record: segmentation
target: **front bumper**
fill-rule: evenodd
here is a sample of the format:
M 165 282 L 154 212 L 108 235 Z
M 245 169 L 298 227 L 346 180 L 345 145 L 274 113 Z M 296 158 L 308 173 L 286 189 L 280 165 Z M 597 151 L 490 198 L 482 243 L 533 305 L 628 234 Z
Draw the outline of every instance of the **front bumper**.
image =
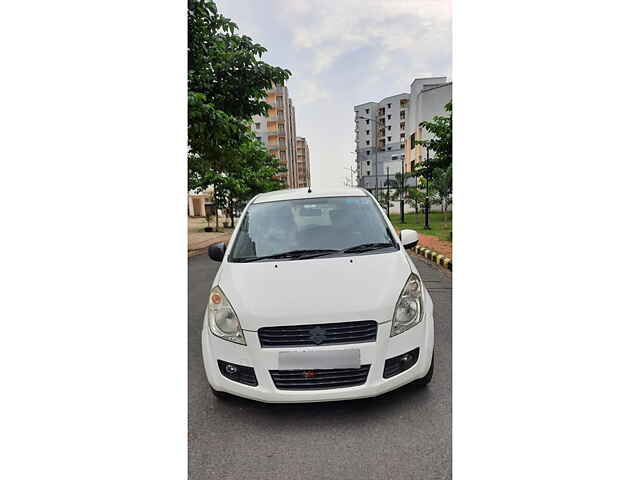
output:
M 361 365 L 371 364 L 366 382 L 361 385 L 342 388 L 303 390 L 280 390 L 274 386 L 269 370 L 278 370 L 278 353 L 282 351 L 294 351 L 302 348 L 261 348 L 257 333 L 252 331 L 244 331 L 247 346 L 239 345 L 219 338 L 211 334 L 205 324 L 202 333 L 202 347 L 204 366 L 209 383 L 216 390 L 259 401 L 271 403 L 299 403 L 333 401 L 372 397 L 377 396 L 400 387 L 426 375 L 431 365 L 434 340 L 433 333 L 433 319 L 426 315 L 421 323 L 407 331 L 393 338 L 389 337 L 391 322 L 378 325 L 377 342 L 331 345 L 315 347 L 304 347 L 304 350 L 338 350 L 348 348 L 360 348 Z M 219 360 L 254 368 L 258 386 L 250 386 L 230 380 L 221 374 L 217 362 Z M 388 359 L 405 353 L 417 347 L 421 348 L 418 361 L 407 370 L 387 379 L 383 378 L 384 363 Z

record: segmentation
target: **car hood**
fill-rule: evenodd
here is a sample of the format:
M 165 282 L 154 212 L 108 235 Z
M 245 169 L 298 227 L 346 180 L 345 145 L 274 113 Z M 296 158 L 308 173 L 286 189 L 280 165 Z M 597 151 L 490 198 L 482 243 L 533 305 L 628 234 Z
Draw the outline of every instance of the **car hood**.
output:
M 243 329 L 255 331 L 261 327 L 366 320 L 372 320 L 383 323 L 391 320 L 397 300 L 411 270 L 403 251 L 389 253 L 275 262 L 224 263 L 218 282 L 237 314 Z

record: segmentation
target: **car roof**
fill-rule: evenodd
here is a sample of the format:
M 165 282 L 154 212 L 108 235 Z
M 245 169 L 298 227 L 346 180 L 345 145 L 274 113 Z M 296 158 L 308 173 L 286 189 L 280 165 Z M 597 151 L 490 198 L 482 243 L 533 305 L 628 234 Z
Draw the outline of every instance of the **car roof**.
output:
M 328 188 L 312 188 L 310 194 L 308 188 L 304 188 L 281 190 L 274 191 L 260 194 L 255 197 L 253 203 L 261 203 L 287 200 L 291 200 L 315 198 L 328 197 L 351 196 L 365 196 L 367 195 L 363 189 L 359 188 L 344 187 Z

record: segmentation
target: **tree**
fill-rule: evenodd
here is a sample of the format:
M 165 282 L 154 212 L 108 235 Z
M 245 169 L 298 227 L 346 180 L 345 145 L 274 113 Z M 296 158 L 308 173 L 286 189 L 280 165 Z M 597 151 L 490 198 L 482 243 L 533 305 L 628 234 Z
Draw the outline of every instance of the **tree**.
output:
M 418 210 L 425 200 L 425 193 L 417 188 L 415 187 L 409 187 L 406 194 L 409 202 L 414 209 L 415 214 L 418 214 Z
M 233 163 L 231 168 L 220 184 L 223 201 L 221 205 L 231 213 L 232 227 L 234 223 L 233 212 L 237 203 L 247 201 L 258 193 L 279 189 L 285 187 L 281 174 L 286 173 L 279 160 L 267 152 L 262 143 L 255 139 L 242 145 L 239 150 L 238 157 Z
M 416 141 L 416 143 L 427 148 L 427 155 L 428 159 L 423 156 L 423 161 L 416 164 L 415 173 L 428 188 L 426 189 L 429 193 L 426 197 L 427 207 L 424 214 L 427 215 L 430 197 L 434 191 L 431 187 L 435 181 L 434 177 L 437 169 L 449 172 L 449 185 L 451 185 L 452 168 L 452 101 L 449 101 L 443 109 L 450 115 L 446 116 L 434 116 L 431 121 L 425 121 L 420 123 L 420 127 L 424 128 L 426 132 L 430 133 L 431 137 L 427 140 Z M 438 175 L 440 178 L 443 174 L 439 171 Z M 438 186 L 434 189 L 438 192 Z
M 412 177 L 412 172 L 407 172 L 403 174 L 402 172 L 397 172 L 389 181 L 391 188 L 394 188 L 395 190 L 392 197 L 392 200 L 397 200 L 401 199 L 402 192 L 404 192 L 406 197 L 407 188 L 408 188 L 407 180 Z
M 449 116 L 436 116 L 430 121 L 421 122 L 420 126 L 424 128 L 432 136 L 427 140 L 420 140 L 415 143 L 427 147 L 431 154 L 430 161 L 434 168 L 446 168 L 452 165 L 452 101 L 449 101 L 444 108 L 445 112 L 449 112 Z
M 289 78 L 291 71 L 272 66 L 258 59 L 268 50 L 247 36 L 236 34 L 237 25 L 229 19 L 219 14 L 216 5 L 210 0 L 189 0 L 188 68 L 189 80 L 189 91 L 203 93 L 212 107 L 238 119 L 248 120 L 254 115 L 265 115 L 269 109 L 269 104 L 262 100 L 274 83 L 282 83 Z
M 242 169 L 243 155 L 252 152 L 251 159 L 268 163 L 267 169 L 254 165 L 254 170 L 267 176 L 272 169 L 270 157 L 264 149 L 260 149 L 249 127 L 252 115 L 265 115 L 270 105 L 263 100 L 273 84 L 281 84 L 291 76 L 288 70 L 272 66 L 259 59 L 267 50 L 247 36 L 236 34 L 237 25 L 227 18 L 219 14 L 216 5 L 210 0 L 188 0 L 188 138 L 189 144 L 188 167 L 189 189 L 202 190 L 213 184 L 217 201 L 224 202 L 231 191 L 235 192 L 244 189 L 238 184 L 242 180 L 235 175 Z M 260 186 L 269 187 L 275 185 L 264 180 Z
M 450 166 L 445 169 L 439 168 L 434 169 L 433 175 L 432 190 L 434 199 L 440 204 L 444 219 L 444 223 L 447 224 L 447 215 L 446 217 L 447 208 L 451 201 L 452 189 L 452 167 Z

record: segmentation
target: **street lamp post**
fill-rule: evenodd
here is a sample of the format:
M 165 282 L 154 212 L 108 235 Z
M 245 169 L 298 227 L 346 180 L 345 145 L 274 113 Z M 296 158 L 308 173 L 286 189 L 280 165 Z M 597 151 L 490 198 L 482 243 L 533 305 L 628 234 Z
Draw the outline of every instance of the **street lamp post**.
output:
M 428 183 L 430 175 L 429 170 L 429 150 L 427 145 L 426 149 L 427 153 L 427 165 L 425 169 L 426 174 L 425 177 L 425 200 L 424 211 L 425 219 L 424 230 L 430 230 L 429 221 L 429 196 Z
M 390 184 L 389 171 L 389 167 L 387 167 L 387 217 L 390 218 Z
M 402 159 L 401 172 L 401 180 L 402 186 L 401 184 L 400 205 L 400 214 L 401 216 L 400 223 L 403 224 L 405 223 L 404 208 L 404 197 L 405 191 L 404 193 L 405 183 L 405 170 L 404 159 Z

